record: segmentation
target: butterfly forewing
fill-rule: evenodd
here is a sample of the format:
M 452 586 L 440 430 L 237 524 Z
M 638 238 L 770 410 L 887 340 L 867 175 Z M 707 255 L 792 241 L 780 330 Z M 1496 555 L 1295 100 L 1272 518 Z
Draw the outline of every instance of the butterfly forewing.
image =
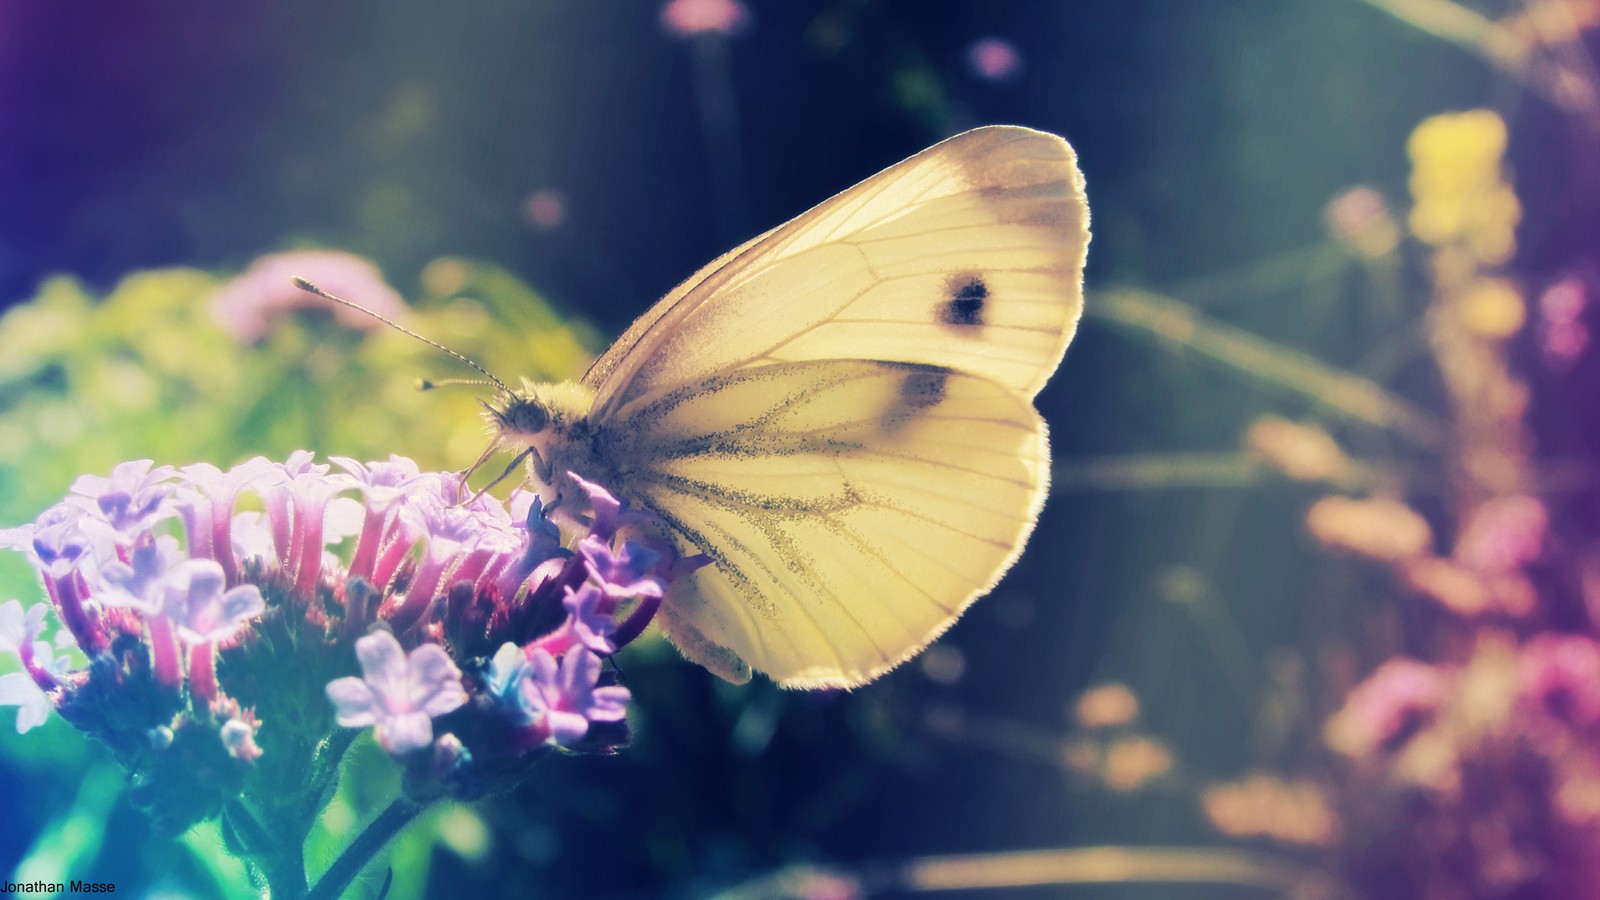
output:
M 1061 138 L 1021 128 L 992 127 L 961 134 L 892 167 L 721 257 L 663 299 L 598 360 L 584 380 L 597 394 L 590 422 L 611 449 L 625 491 L 665 519 L 686 550 L 708 553 L 716 562 L 680 584 L 661 612 L 667 631 L 691 658 L 734 680 L 760 669 L 788 687 L 851 686 L 866 682 L 927 645 L 1010 567 L 1030 531 L 1046 489 L 1049 449 L 1032 398 L 1056 367 L 1079 319 L 1088 215 L 1072 151 Z
M 958 135 L 880 173 L 726 255 L 681 285 L 642 318 L 594 365 L 584 381 L 598 391 L 596 413 L 609 416 L 620 406 L 716 372 L 779 361 L 837 358 L 938 362 L 949 352 L 963 356 L 950 364 L 1013 386 L 1032 397 L 1058 364 L 1081 310 L 1081 273 L 1088 236 L 1087 208 L 1072 150 L 1058 137 L 1020 127 L 989 127 Z

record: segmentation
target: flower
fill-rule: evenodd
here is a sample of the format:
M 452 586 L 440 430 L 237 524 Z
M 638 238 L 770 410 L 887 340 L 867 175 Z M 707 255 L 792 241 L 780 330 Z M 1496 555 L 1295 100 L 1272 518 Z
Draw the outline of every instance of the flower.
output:
M 364 675 L 341 678 L 329 683 L 325 691 L 337 710 L 337 722 L 345 727 L 376 726 L 377 741 L 391 754 L 399 757 L 432 744 L 432 719 L 460 708 L 468 699 L 461 682 L 461 673 L 444 649 L 436 644 L 422 644 L 407 655 L 395 637 L 387 631 L 377 631 L 356 641 L 356 650 Z
M 1020 77 L 1024 68 L 1022 55 L 1013 43 L 997 37 L 984 37 L 973 42 L 966 51 L 967 68 L 976 76 L 991 82 L 1001 83 L 1013 81 Z
M 619 722 L 627 711 L 628 691 L 620 685 L 597 687 L 600 677 L 600 657 L 586 647 L 575 647 L 564 654 L 559 666 L 551 654 L 535 649 L 530 658 L 530 673 L 523 678 L 519 698 L 524 713 L 547 733 L 549 742 L 562 746 L 572 746 L 589 732 L 589 722 Z
M 1506 340 L 1521 330 L 1526 320 L 1526 305 L 1519 290 L 1504 278 L 1481 278 L 1471 284 L 1457 302 L 1456 313 L 1463 325 L 1471 332 L 1491 340 Z
M 660 598 L 663 593 L 662 579 L 654 573 L 663 559 L 663 554 L 636 542 L 625 542 L 620 551 L 614 551 L 609 542 L 592 535 L 579 542 L 578 551 L 588 564 L 592 582 L 611 602 L 640 597 Z
M 147 534 L 128 552 L 129 562 L 118 560 L 106 564 L 102 574 L 106 586 L 96 596 L 103 605 L 130 608 L 149 614 L 159 613 L 164 606 L 163 589 L 168 571 L 178 564 L 182 557 L 177 540 L 168 536 L 155 537 Z
M 675 37 L 686 38 L 707 34 L 730 36 L 740 33 L 749 27 L 751 18 L 748 8 L 739 0 L 672 0 L 660 11 L 660 23 L 664 30 Z
M 13 599 L 0 604 L 0 649 L 19 655 L 24 647 L 32 644 L 42 632 L 47 609 L 44 604 L 34 604 L 24 612 L 21 602 Z
M 66 721 L 104 742 L 130 770 L 137 798 L 164 827 L 185 827 L 223 808 L 251 784 L 245 777 L 263 756 L 305 760 L 342 742 L 328 740 L 334 727 L 374 727 L 377 741 L 402 763 L 407 794 L 420 799 L 449 795 L 471 800 L 518 778 L 527 759 L 554 746 L 605 753 L 625 743 L 627 691 L 605 674 L 603 660 L 635 639 L 651 620 L 671 581 L 707 562 L 702 556 L 685 559 L 650 533 L 659 523 L 586 481 L 593 524 L 564 536 L 532 491 L 514 491 L 509 507 L 484 494 L 467 498 L 455 473 L 426 473 L 401 456 L 377 463 L 335 458 L 336 470 L 301 450 L 280 463 L 258 457 L 226 470 L 203 463 L 173 469 L 138 460 L 118 467 L 109 478 L 80 478 L 74 496 L 48 509 L 32 524 L 0 531 L 0 546 L 26 555 L 49 594 L 49 604 L 0 603 L 0 651 L 16 654 L 25 669 L 0 681 L 0 703 L 19 707 L 18 726 L 27 731 L 57 709 Z M 43 640 L 50 604 L 62 623 L 56 639 L 78 645 L 88 662 L 75 670 Z M 343 677 L 325 667 L 354 662 L 362 674 Z M 434 719 L 449 715 L 449 732 L 436 735 Z
M 1521 697 L 1546 715 L 1558 720 L 1584 726 L 1600 725 L 1600 644 L 1586 636 L 1545 633 L 1532 638 L 1521 650 L 1518 658 L 1517 672 Z
M 1314 783 L 1302 780 L 1286 780 L 1257 772 L 1237 782 L 1218 783 L 1206 788 L 1201 795 L 1202 810 L 1219 832 L 1236 837 L 1265 837 L 1285 843 L 1312 846 L 1326 845 L 1335 835 L 1338 821 L 1324 792 Z
M 48 720 L 52 705 L 48 696 L 26 673 L 14 672 L 0 676 L 0 706 L 17 706 L 16 731 L 24 733 Z
M 1544 504 L 1536 498 L 1522 495 L 1494 499 L 1481 505 L 1473 511 L 1455 547 L 1455 556 L 1460 562 L 1481 571 L 1504 572 L 1523 568 L 1539 559 L 1543 552 L 1549 517 Z
M 1582 279 L 1570 276 L 1549 286 L 1540 296 L 1538 303 L 1539 314 L 1537 332 L 1539 347 L 1548 364 L 1559 369 L 1570 369 L 1590 343 L 1590 329 L 1582 320 L 1589 302 L 1587 289 Z
M 523 217 L 526 222 L 538 231 L 548 232 L 556 229 L 565 221 L 568 213 L 567 202 L 563 194 L 553 188 L 540 188 L 525 199 L 522 208 Z
M 335 295 L 349 299 L 391 319 L 403 314 L 407 308 L 403 298 L 387 285 L 377 267 L 365 259 L 340 251 L 292 251 L 260 257 L 241 275 L 219 288 L 209 299 L 216 320 L 243 345 L 264 340 L 278 318 L 294 308 L 309 307 L 328 311 L 345 327 L 365 331 L 381 326 L 380 321 L 352 309 L 328 303 L 294 286 L 292 278 L 305 277 Z
M 1108 683 L 1091 688 L 1080 695 L 1074 706 L 1074 716 L 1080 726 L 1087 729 L 1095 729 L 1127 725 L 1138 717 L 1140 706 L 1137 696 L 1125 685 L 1120 683 Z
M 1386 661 L 1366 680 L 1350 691 L 1342 708 L 1328 721 L 1325 731 L 1326 742 L 1334 749 L 1354 758 L 1397 748 L 1418 732 L 1437 710 L 1445 695 L 1446 681 L 1440 670 L 1416 660 L 1400 657 Z
M 1381 258 L 1394 251 L 1400 241 L 1400 231 L 1383 195 L 1371 187 L 1359 186 L 1344 191 L 1329 202 L 1325 211 L 1325 220 L 1332 235 L 1362 255 L 1371 258 Z
M 1349 469 L 1349 462 L 1338 443 L 1326 431 L 1314 425 L 1298 423 L 1272 416 L 1266 416 L 1252 423 L 1244 439 L 1248 447 L 1289 478 L 1304 481 L 1328 480 L 1338 478 Z
M 1432 543 L 1432 532 L 1426 520 L 1401 501 L 1380 497 L 1361 499 L 1331 496 L 1319 500 L 1307 511 L 1306 524 L 1312 535 L 1326 545 L 1387 562 L 1398 562 L 1417 557 L 1425 553 Z
M 1141 735 L 1132 735 L 1115 740 L 1107 746 L 1101 775 L 1107 788 L 1118 793 L 1127 793 L 1140 789 L 1171 770 L 1174 764 L 1173 752 L 1160 741 Z
M 1461 244 L 1480 262 L 1490 265 L 1506 262 L 1515 250 L 1515 229 L 1521 214 L 1518 198 L 1502 177 L 1501 164 L 1509 140 L 1505 123 L 1494 111 L 1481 109 L 1427 118 L 1413 132 L 1406 147 L 1413 163 L 1410 187 L 1415 200 L 1409 223 L 1417 239 L 1434 246 Z
M 250 583 L 225 591 L 225 579 L 221 566 L 210 559 L 191 559 L 178 564 L 162 579 L 163 595 L 162 613 L 173 620 L 180 638 L 191 644 L 218 642 L 232 637 L 263 611 L 265 604 L 259 587 Z
M 110 525 L 119 532 L 131 533 L 150 524 L 152 516 L 170 515 L 171 511 L 163 508 L 162 502 L 174 491 L 168 482 L 174 473 L 171 466 L 155 467 L 152 460 L 146 459 L 122 463 L 116 466 L 109 478 L 91 475 L 80 476 L 71 487 L 72 494 L 91 502 Z
M 255 726 L 239 718 L 233 718 L 224 723 L 219 730 L 219 737 L 230 755 L 242 761 L 251 762 L 260 757 L 263 752 L 255 741 Z

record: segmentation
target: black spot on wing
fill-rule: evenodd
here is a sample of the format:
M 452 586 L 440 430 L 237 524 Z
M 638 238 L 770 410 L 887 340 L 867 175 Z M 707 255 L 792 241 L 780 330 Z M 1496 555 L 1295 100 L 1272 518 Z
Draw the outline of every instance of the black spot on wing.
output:
M 983 325 L 989 290 L 981 276 L 973 273 L 963 273 L 953 277 L 947 282 L 946 298 L 939 310 L 939 319 L 944 324 L 959 329 L 975 328 Z
M 922 364 L 885 362 L 879 364 L 897 371 L 896 393 L 879 421 L 885 434 L 894 434 L 925 411 L 937 406 L 946 398 L 948 380 L 954 371 L 946 367 Z

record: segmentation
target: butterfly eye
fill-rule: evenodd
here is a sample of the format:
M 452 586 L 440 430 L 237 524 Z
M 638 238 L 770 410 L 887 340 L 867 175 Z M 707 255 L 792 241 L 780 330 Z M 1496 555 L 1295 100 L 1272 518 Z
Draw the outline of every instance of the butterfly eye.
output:
M 507 431 L 522 434 L 536 434 L 543 431 L 548 424 L 549 416 L 544 407 L 536 402 L 522 400 L 516 402 L 506 409 L 499 417 Z

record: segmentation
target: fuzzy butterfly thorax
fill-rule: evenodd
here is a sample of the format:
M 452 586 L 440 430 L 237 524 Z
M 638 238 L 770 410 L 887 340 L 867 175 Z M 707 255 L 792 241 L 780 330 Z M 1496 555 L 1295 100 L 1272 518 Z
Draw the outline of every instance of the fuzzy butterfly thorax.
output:
M 610 465 L 603 465 L 597 458 L 594 432 L 590 425 L 590 414 L 594 398 L 594 390 L 575 382 L 543 383 L 523 379 L 521 388 L 483 405 L 492 440 L 489 452 L 512 451 L 527 459 L 528 487 L 538 489 L 547 505 L 573 494 L 566 473 L 573 472 L 598 481 L 614 474 Z

